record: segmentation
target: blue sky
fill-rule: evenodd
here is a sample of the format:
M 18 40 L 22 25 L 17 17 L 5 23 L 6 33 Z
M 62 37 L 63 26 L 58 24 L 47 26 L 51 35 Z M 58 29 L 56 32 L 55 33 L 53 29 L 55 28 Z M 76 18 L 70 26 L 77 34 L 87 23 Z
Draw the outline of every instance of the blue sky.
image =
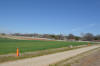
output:
M 24 33 L 48 33 L 53 34 L 51 33 L 57 34 L 61 33 L 63 34 L 67 34 L 72 33 L 76 35 L 78 35 L 83 32 L 85 33 L 90 32 L 94 34 L 100 34 L 100 0 L 0 0 L 0 32 L 13 33 L 17 32 Z

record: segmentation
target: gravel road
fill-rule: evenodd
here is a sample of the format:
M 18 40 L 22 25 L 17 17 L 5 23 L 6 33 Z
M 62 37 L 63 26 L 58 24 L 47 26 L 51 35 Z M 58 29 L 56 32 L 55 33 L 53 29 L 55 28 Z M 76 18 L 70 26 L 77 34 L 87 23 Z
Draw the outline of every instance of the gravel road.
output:
M 2 63 L 1 62 L 0 66 L 49 66 L 49 64 L 52 64 L 58 62 L 62 60 L 64 60 L 71 57 L 75 56 L 79 54 L 90 50 L 93 49 L 100 47 L 100 46 L 88 46 L 90 47 L 86 47 L 73 50 L 66 51 L 53 54 L 46 55 L 32 58 L 25 59 L 14 61 Z

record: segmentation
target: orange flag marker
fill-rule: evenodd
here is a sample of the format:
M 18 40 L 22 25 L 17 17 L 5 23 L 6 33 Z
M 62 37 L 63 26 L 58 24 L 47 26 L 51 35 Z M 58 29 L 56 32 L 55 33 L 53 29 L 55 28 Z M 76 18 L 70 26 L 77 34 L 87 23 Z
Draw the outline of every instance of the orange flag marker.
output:
M 90 46 L 90 43 L 88 43 L 88 46 Z
M 19 56 L 19 49 L 17 47 L 17 56 Z

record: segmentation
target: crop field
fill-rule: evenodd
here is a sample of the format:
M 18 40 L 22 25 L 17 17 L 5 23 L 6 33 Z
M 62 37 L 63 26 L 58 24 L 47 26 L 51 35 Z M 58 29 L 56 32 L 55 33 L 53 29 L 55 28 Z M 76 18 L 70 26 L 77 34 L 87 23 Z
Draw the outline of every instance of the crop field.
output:
M 27 52 L 31 52 L 36 51 L 49 49 L 56 48 L 66 47 L 70 45 L 76 46 L 77 45 L 89 44 L 86 42 L 72 42 L 58 41 L 52 41 L 38 40 L 17 40 L 2 38 L 0 38 L 0 54 L 7 54 L 12 53 L 16 53 L 16 48 L 19 48 L 21 53 Z

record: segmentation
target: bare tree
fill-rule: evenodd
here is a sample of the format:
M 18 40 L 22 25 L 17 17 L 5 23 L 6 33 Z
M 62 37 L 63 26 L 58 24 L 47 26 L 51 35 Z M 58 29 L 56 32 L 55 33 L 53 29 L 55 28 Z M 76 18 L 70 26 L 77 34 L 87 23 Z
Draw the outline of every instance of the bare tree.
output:
M 100 40 L 100 35 L 97 35 L 93 38 L 96 40 Z
M 92 41 L 94 39 L 94 35 L 91 33 L 88 33 L 84 34 L 82 38 L 84 39 L 82 40 L 88 41 Z
M 75 36 L 72 34 L 70 34 L 66 37 L 69 39 L 75 39 Z

